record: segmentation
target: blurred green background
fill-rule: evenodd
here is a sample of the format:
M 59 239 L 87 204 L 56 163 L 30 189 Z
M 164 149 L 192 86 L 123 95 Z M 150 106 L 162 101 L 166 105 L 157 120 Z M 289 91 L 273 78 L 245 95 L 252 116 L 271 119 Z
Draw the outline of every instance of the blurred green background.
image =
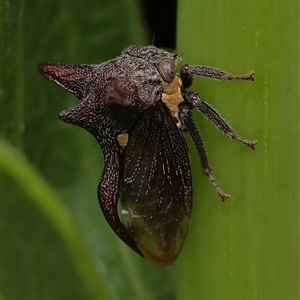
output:
M 219 111 L 238 133 L 245 138 L 260 140 L 257 149 L 253 152 L 239 143 L 228 140 L 198 113 L 194 115 L 203 134 L 211 166 L 221 187 L 233 196 L 223 204 L 201 171 L 198 158 L 190 142 L 195 197 L 194 211 L 186 244 L 175 266 L 162 269 L 140 258 L 116 237 L 104 220 L 96 196 L 96 189 L 102 167 L 102 154 L 94 138 L 79 128 L 65 124 L 58 119 L 59 112 L 77 103 L 77 99 L 45 79 L 35 70 L 38 63 L 47 61 L 69 63 L 98 63 L 117 56 L 127 45 L 151 43 L 151 37 L 147 38 L 142 14 L 136 2 L 127 0 L 71 1 L 3 0 L 1 8 L 2 27 L 1 32 L 1 260 L 1 292 L 4 299 L 189 299 L 261 299 L 266 300 L 299 299 L 299 1 L 214 1 L 182 0 L 178 2 L 177 35 L 177 54 L 183 54 L 183 63 L 211 65 L 233 73 L 245 73 L 254 68 L 256 74 L 255 81 L 222 83 L 205 79 L 196 79 L 193 88 Z

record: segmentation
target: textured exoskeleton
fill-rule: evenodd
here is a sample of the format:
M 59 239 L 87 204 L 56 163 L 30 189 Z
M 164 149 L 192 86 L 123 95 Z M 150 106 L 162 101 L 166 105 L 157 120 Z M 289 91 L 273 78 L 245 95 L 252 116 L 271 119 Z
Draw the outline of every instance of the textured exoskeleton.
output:
M 104 168 L 98 187 L 98 199 L 105 218 L 113 230 L 128 246 L 141 255 L 160 265 L 169 265 L 176 259 L 182 247 L 188 230 L 192 207 L 192 183 L 188 148 L 182 133 L 183 129 L 190 134 L 198 152 L 204 174 L 207 175 L 222 200 L 228 197 L 218 186 L 211 172 L 200 134 L 192 118 L 191 111 L 194 107 L 207 117 L 229 138 L 237 140 L 253 149 L 258 142 L 241 139 L 210 105 L 203 101 L 198 94 L 185 90 L 192 85 L 193 76 L 204 76 L 225 81 L 236 79 L 245 80 L 254 80 L 254 71 L 244 75 L 231 75 L 223 71 L 203 66 L 184 65 L 178 75 L 176 71 L 177 65 L 181 59 L 178 55 L 150 46 L 129 46 L 116 58 L 96 65 L 72 65 L 52 63 L 41 64 L 37 67 L 42 74 L 76 96 L 81 100 L 79 104 L 60 113 L 60 118 L 64 121 L 84 128 L 96 138 L 104 154 Z M 121 206 L 118 213 L 118 202 L 120 198 Z

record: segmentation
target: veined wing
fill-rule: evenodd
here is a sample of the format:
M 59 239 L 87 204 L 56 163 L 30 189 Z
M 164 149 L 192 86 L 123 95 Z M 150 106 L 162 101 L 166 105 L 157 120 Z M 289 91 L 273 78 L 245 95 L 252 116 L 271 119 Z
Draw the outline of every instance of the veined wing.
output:
M 192 206 L 192 182 L 187 145 L 168 109 L 162 102 L 155 107 L 151 107 L 144 112 L 129 134 L 129 139 L 125 151 L 124 158 L 123 175 L 121 179 L 120 193 L 122 209 L 121 218 L 128 232 L 135 241 L 137 246 L 144 255 L 155 263 L 162 265 L 171 264 L 177 257 L 181 249 L 187 233 Z

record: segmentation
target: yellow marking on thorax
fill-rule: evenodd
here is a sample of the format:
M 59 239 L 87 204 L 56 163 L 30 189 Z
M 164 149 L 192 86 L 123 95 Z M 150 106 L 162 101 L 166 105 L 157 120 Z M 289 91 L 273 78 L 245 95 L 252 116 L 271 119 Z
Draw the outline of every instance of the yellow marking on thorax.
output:
M 128 135 L 127 133 L 124 133 L 117 135 L 117 140 L 119 144 L 122 148 L 122 146 L 127 146 L 128 140 Z
M 178 115 L 178 106 L 183 100 L 180 87 L 182 83 L 181 79 L 177 76 L 172 80 L 174 81 L 169 84 L 165 84 L 164 88 L 163 89 L 162 100 L 167 106 L 170 110 L 173 116 L 178 120 L 179 120 Z

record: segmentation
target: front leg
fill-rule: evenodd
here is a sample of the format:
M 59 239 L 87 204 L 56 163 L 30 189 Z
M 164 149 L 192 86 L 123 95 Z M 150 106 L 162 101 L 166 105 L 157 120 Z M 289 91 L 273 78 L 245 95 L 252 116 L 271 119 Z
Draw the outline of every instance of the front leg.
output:
M 232 75 L 221 70 L 205 66 L 191 65 L 186 64 L 181 68 L 180 72 L 180 76 L 182 80 L 182 84 L 184 89 L 185 89 L 191 86 L 193 81 L 193 77 L 196 76 L 210 77 L 211 78 L 223 81 L 236 80 L 249 80 L 254 81 L 254 71 L 250 71 L 249 73 L 241 75 Z

